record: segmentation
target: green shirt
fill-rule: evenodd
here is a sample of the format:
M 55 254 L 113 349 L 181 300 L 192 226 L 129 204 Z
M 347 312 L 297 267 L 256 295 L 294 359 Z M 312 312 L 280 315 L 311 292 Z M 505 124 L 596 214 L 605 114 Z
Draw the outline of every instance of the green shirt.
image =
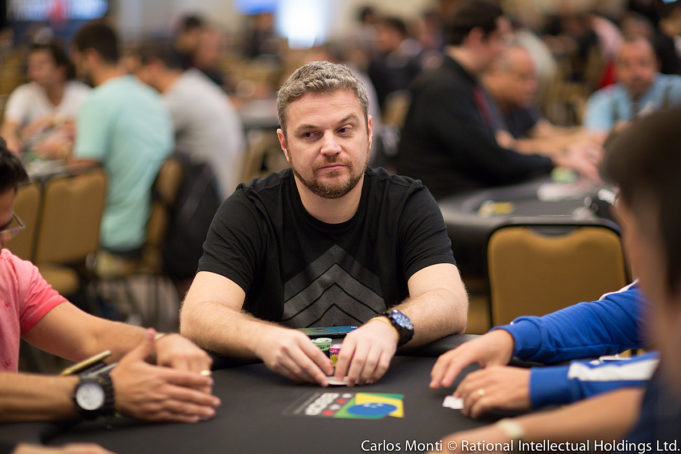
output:
M 143 244 L 146 234 L 146 225 L 150 210 L 151 188 L 162 162 L 171 153 L 173 146 L 173 136 L 171 119 L 160 98 L 153 90 L 140 82 L 133 76 L 122 76 L 110 80 L 94 89 L 84 102 L 78 112 L 76 141 L 74 151 L 75 158 L 98 160 L 103 165 L 109 176 L 107 202 L 102 221 L 100 240 L 102 247 L 115 251 L 126 251 L 136 249 Z

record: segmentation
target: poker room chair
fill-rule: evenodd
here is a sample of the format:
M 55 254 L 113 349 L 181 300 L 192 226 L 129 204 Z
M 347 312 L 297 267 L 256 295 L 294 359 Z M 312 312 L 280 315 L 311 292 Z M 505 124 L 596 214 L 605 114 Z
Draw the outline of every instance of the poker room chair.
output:
M 81 287 L 81 276 L 76 269 L 85 269 L 85 262 L 89 255 L 93 254 L 98 250 L 101 219 L 106 204 L 107 190 L 107 174 L 101 167 L 79 173 L 52 177 L 44 183 L 41 213 L 38 220 L 37 235 L 33 261 L 38 266 L 43 277 L 60 293 L 66 296 L 74 294 Z
M 40 207 L 41 199 L 41 190 L 38 182 L 32 182 L 19 187 L 15 198 L 14 211 L 19 218 L 23 221 L 25 228 L 11 240 L 7 244 L 8 249 L 14 254 L 23 259 L 28 260 L 32 260 L 35 246 L 35 238 Z
M 618 290 L 627 284 L 627 270 L 617 227 L 607 220 L 595 225 L 565 224 L 546 225 L 542 224 L 510 224 L 501 226 L 490 235 L 487 254 L 490 301 L 490 318 L 493 326 L 505 324 L 522 315 L 543 315 L 579 302 L 596 300 L 606 293 Z
M 171 212 L 176 200 L 184 175 L 183 165 L 178 157 L 170 156 L 162 163 L 152 187 L 152 198 L 150 214 L 147 222 L 145 239 L 140 257 L 136 259 L 119 261 L 113 256 L 102 257 L 101 250 L 94 265 L 94 271 L 97 276 L 98 294 L 105 299 L 110 299 L 111 287 L 117 287 L 123 290 L 125 299 L 130 303 L 132 311 L 139 316 L 139 322 L 144 326 L 156 326 L 161 300 L 161 284 L 160 279 L 163 275 L 162 253 L 170 220 Z M 143 276 L 146 282 L 145 289 L 146 296 L 144 302 L 135 292 L 129 278 L 134 276 Z M 106 264 L 101 264 L 106 257 Z

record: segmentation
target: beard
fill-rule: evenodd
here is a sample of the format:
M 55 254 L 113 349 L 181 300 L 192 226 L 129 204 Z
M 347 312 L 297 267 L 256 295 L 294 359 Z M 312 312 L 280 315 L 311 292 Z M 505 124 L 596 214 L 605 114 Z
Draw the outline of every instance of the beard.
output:
M 328 199 L 336 199 L 344 196 L 356 187 L 367 167 L 366 162 L 360 172 L 355 173 L 353 164 L 350 162 L 344 162 L 337 160 L 329 160 L 318 166 L 315 166 L 313 176 L 318 169 L 325 165 L 336 163 L 341 163 L 346 166 L 349 172 L 349 176 L 346 181 L 334 182 L 330 182 L 326 183 L 315 177 L 311 179 L 306 179 L 296 170 L 295 166 L 291 165 L 294 175 L 311 191 L 317 196 Z M 329 174 L 330 178 L 336 176 L 339 172 L 335 171 Z

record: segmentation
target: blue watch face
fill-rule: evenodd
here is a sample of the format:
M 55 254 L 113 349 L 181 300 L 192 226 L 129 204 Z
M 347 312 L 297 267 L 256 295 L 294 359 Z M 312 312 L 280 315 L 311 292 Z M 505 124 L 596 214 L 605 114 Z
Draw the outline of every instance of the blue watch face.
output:
M 410 319 L 405 315 L 401 312 L 397 310 L 393 310 L 392 312 L 393 320 L 400 326 L 406 329 L 411 330 L 413 329 L 413 325 Z

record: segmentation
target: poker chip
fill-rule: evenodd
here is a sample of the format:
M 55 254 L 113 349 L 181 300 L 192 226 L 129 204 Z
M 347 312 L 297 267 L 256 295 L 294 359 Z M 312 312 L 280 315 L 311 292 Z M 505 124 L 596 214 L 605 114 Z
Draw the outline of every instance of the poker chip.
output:
M 338 355 L 341 349 L 341 344 L 334 344 L 330 346 L 329 351 L 329 356 L 331 360 L 333 366 L 335 367 L 338 359 Z
M 329 350 L 331 346 L 332 340 L 331 338 L 317 338 L 312 340 L 313 343 L 323 352 L 328 354 Z

